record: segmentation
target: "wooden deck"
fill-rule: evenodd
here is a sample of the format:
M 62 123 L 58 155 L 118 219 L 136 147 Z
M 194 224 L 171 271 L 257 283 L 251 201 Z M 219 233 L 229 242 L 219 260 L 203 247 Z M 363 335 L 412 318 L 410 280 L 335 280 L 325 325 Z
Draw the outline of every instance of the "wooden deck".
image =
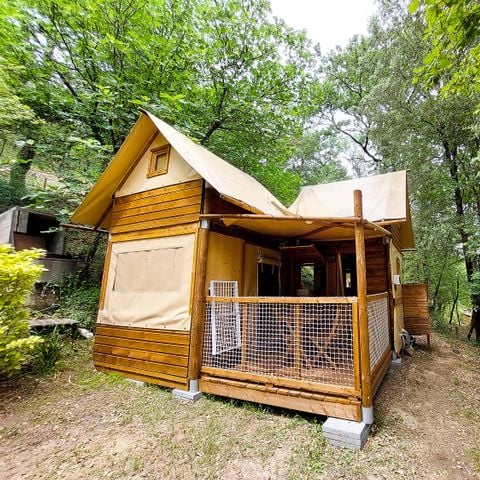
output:
M 313 413 L 360 421 L 363 393 L 361 385 L 362 371 L 360 361 L 357 297 L 206 297 L 207 304 L 216 305 L 216 322 L 221 321 L 224 314 L 227 322 L 219 331 L 225 333 L 222 328 L 230 329 L 231 338 L 241 335 L 241 340 L 228 351 L 213 354 L 212 317 L 212 306 L 206 312 L 203 364 L 201 368 L 200 389 L 207 393 Z M 387 329 L 387 345 L 376 345 L 378 359 L 373 363 L 371 372 L 372 396 L 377 391 L 390 363 L 390 347 L 388 339 L 388 306 L 379 311 L 371 320 Z M 386 293 L 368 295 L 367 302 L 388 302 Z M 324 344 L 312 343 L 317 331 L 321 333 Z M 281 334 L 284 325 L 290 326 L 291 335 Z M 222 306 L 233 304 L 239 307 L 227 309 Z M 235 333 L 231 318 L 236 318 Z M 379 339 L 372 337 L 375 344 Z

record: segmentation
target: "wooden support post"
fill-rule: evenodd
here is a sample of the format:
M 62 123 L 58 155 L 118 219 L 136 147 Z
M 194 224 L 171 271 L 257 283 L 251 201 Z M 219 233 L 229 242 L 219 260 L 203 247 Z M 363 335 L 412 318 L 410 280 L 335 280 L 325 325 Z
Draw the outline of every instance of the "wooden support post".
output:
M 354 190 L 354 215 L 362 220 L 355 222 L 355 241 L 357 280 L 358 313 L 359 331 L 360 335 L 361 373 L 362 409 L 363 421 L 366 423 L 373 423 L 373 402 L 369 344 L 368 317 L 367 294 L 366 265 L 365 242 L 364 233 L 363 216 L 362 193 L 360 190 Z
M 192 321 L 190 341 L 189 362 L 189 370 L 190 389 L 192 389 L 192 382 L 197 383 L 200 376 L 203 349 L 204 327 L 206 306 L 205 289 L 207 262 L 209 235 L 209 220 L 201 220 L 200 228 L 197 235 L 196 262 L 192 308 Z
M 343 268 L 342 261 L 342 257 L 340 253 L 337 253 L 337 278 L 338 283 L 337 294 L 339 296 L 344 296 L 345 294 L 344 283 Z
M 394 332 L 394 303 L 393 292 L 392 275 L 392 271 L 390 251 L 390 247 L 391 237 L 384 237 L 385 243 L 385 252 L 384 252 L 387 268 L 387 282 L 388 304 L 389 328 L 391 350 L 395 351 Z

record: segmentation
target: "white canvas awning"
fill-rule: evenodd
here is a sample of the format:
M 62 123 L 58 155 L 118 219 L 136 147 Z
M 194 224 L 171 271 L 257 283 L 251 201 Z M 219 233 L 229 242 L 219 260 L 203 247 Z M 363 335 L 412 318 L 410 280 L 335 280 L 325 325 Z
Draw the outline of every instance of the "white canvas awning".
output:
M 353 192 L 359 189 L 362 193 L 364 218 L 372 222 L 382 225 L 399 223 L 402 248 L 413 248 L 413 237 L 410 213 L 406 170 L 379 175 L 337 182 L 303 187 L 298 197 L 289 208 L 290 213 L 303 217 L 353 217 Z

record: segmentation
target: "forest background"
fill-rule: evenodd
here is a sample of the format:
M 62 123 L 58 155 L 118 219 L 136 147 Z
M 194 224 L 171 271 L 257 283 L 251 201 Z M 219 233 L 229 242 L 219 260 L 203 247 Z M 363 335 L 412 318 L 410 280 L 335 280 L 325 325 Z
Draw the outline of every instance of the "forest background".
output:
M 406 253 L 406 280 L 428 283 L 434 320 L 439 328 L 456 322 L 459 307 L 473 307 L 473 317 L 480 323 L 480 125 L 480 4 L 466 0 L 380 0 L 366 36 L 353 37 L 345 47 L 324 53 L 305 36 L 272 15 L 269 0 L 0 0 L 0 212 L 18 204 L 54 212 L 61 221 L 67 220 L 118 149 L 143 107 L 165 120 L 195 140 L 260 181 L 287 205 L 296 197 L 301 186 L 408 168 L 416 250 Z M 56 314 L 73 316 L 90 328 L 95 315 L 105 247 L 103 234 L 68 231 L 67 251 L 79 260 L 80 273 L 62 286 Z

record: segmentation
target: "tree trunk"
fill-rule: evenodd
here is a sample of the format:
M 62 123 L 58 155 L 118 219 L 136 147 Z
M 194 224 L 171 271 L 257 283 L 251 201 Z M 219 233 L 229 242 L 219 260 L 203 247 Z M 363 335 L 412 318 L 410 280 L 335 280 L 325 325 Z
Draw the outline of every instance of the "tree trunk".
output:
M 474 329 L 475 329 L 477 342 L 480 342 L 480 295 L 473 294 L 475 274 L 479 264 L 477 256 L 468 250 L 468 246 L 469 236 L 465 228 L 464 223 L 465 219 L 464 214 L 464 207 L 463 196 L 458 173 L 457 147 L 450 147 L 448 140 L 444 140 L 443 144 L 445 157 L 448 163 L 451 178 L 454 182 L 454 193 L 456 213 L 458 220 L 458 229 L 460 236 L 465 262 L 467 277 L 468 282 L 472 291 L 471 297 L 472 309 L 472 321 L 470 330 L 468 336 L 469 340 Z
M 452 306 L 450 313 L 449 324 L 451 325 L 453 320 L 453 316 L 456 308 L 459 296 L 459 290 L 460 288 L 459 283 L 459 279 L 457 276 L 457 283 Z
M 472 316 L 470 328 L 467 338 L 470 340 L 474 329 L 475 333 L 476 342 L 480 344 L 480 296 L 477 295 L 476 302 L 471 302 L 474 303 L 472 311 Z
M 79 276 L 82 281 L 86 281 L 90 279 L 92 264 L 93 261 L 99 248 L 102 236 L 102 233 L 95 233 L 93 241 L 90 246 L 86 256 L 84 260 L 84 264 L 79 274 Z
M 26 142 L 18 154 L 15 162 L 12 166 L 10 172 L 10 186 L 16 197 L 20 199 L 26 195 L 26 176 L 32 165 L 35 154 L 35 150 L 34 146 Z

